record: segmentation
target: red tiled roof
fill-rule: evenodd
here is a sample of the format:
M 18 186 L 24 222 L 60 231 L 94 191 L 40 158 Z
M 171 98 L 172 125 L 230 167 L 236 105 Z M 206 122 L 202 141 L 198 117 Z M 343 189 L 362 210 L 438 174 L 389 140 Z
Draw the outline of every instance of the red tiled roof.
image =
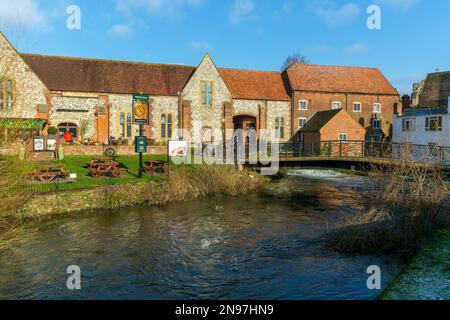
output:
M 239 99 L 262 100 L 289 101 L 290 99 L 283 80 L 282 74 L 277 72 L 248 70 L 228 69 L 219 69 L 219 73 L 227 85 L 234 98 Z
M 356 93 L 398 95 L 397 90 L 392 86 L 379 69 L 373 68 L 334 66 L 327 66 L 300 64 L 295 64 L 288 69 L 287 73 L 293 90 L 325 92 Z
M 194 71 L 194 67 L 145 63 L 139 63 L 120 61 L 74 58 L 49 56 L 28 54 L 21 54 L 21 56 L 50 90 L 55 91 L 63 91 L 109 93 L 125 94 L 140 93 L 160 95 L 176 96 L 183 88 Z

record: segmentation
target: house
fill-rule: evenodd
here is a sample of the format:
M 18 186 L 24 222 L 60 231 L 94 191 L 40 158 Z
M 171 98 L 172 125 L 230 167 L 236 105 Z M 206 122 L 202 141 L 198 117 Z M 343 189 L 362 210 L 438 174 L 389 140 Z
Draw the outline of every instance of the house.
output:
M 336 109 L 317 112 L 304 127 L 298 131 L 299 139 L 302 143 L 306 152 L 309 150 L 313 153 L 318 153 L 317 148 L 326 149 L 330 156 L 339 154 L 340 155 L 350 155 L 355 156 L 362 155 L 361 146 L 356 150 L 351 150 L 349 142 L 354 141 L 364 141 L 366 133 L 366 129 L 344 109 Z M 358 143 L 359 147 L 362 144 Z
M 416 146 L 414 151 L 421 156 L 442 156 L 448 164 L 450 161 L 450 97 L 447 97 L 447 105 L 428 108 L 413 108 L 404 110 L 403 114 L 394 116 L 394 129 L 393 142 L 401 144 L 409 143 Z M 442 153 L 437 155 L 437 150 Z
M 333 66 L 324 66 L 297 64 L 292 66 L 285 72 L 285 76 L 288 80 L 292 94 L 292 113 L 293 121 L 297 127 L 301 128 L 316 112 L 334 109 L 343 109 L 366 129 L 366 139 L 378 141 L 391 137 L 393 115 L 397 112 L 400 105 L 399 93 L 384 76 L 378 68 L 368 68 Z
M 108 143 L 111 137 L 120 138 L 131 144 L 139 130 L 132 122 L 132 104 L 133 94 L 144 94 L 150 97 L 150 124 L 144 126 L 144 134 L 154 145 L 181 138 L 191 141 L 229 141 L 237 129 L 241 129 L 244 135 L 253 129 L 259 139 L 270 141 L 290 141 L 296 133 L 316 112 L 335 109 L 343 109 L 366 129 L 366 136 L 374 139 L 389 138 L 394 112 L 399 101 L 398 93 L 378 69 L 364 68 L 294 65 L 283 73 L 277 72 L 218 68 L 208 53 L 197 66 L 188 66 L 39 55 L 18 52 L 0 32 L 0 103 L 0 118 L 29 119 L 39 119 L 43 121 L 42 134 L 56 131 L 60 141 L 67 130 L 72 133 L 74 142 L 89 138 L 101 143 Z

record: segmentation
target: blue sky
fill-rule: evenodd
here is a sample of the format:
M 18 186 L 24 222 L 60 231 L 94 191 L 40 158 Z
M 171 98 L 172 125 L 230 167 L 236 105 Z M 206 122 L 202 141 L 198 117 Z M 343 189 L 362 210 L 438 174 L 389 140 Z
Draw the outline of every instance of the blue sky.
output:
M 299 52 L 307 56 L 311 64 L 367 66 L 380 68 L 401 93 L 409 93 L 413 82 L 421 80 L 427 73 L 437 70 L 450 70 L 450 0 L 349 0 L 187 0 L 0 0 L 0 29 L 10 38 L 11 42 L 18 45 L 20 51 L 44 54 L 195 65 L 199 63 L 205 52 L 209 51 L 218 66 L 263 70 L 280 70 L 283 60 L 290 54 Z M 374 3 L 381 8 L 381 30 L 368 30 L 366 23 L 368 17 L 367 8 Z M 65 26 L 69 16 L 66 12 L 68 5 L 77 5 L 81 11 L 81 30 L 70 30 Z

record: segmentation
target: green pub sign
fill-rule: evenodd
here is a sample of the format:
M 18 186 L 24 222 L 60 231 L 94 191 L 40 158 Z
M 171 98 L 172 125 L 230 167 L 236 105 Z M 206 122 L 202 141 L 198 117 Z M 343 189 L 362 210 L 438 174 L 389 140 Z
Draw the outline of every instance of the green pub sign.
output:
M 142 136 L 139 136 L 135 137 L 135 152 L 138 153 L 147 153 L 147 145 L 148 147 L 147 141 L 147 137 Z
M 149 123 L 149 116 L 150 98 L 148 95 L 134 94 L 133 95 L 133 101 L 132 105 L 133 111 L 133 123 L 135 124 L 139 124 L 148 125 Z

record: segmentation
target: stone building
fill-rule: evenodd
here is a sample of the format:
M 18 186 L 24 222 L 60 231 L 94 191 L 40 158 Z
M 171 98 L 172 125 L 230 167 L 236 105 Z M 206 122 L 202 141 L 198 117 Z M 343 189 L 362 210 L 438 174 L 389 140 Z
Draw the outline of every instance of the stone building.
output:
M 422 87 L 418 96 L 418 106 L 422 108 L 427 108 L 447 105 L 447 100 L 450 95 L 450 71 L 445 72 L 437 72 L 428 74 L 427 77 L 423 83 Z
M 186 66 L 49 56 L 19 53 L 0 32 L 1 59 L 0 64 L 1 85 L 0 96 L 0 118 L 38 118 L 44 121 L 43 134 L 51 127 L 56 128 L 60 138 L 68 129 L 77 141 L 90 137 L 101 143 L 108 143 L 109 137 L 122 138 L 132 144 L 138 128 L 132 123 L 132 95 L 138 93 L 150 96 L 150 124 L 144 127 L 144 133 L 152 143 L 157 144 L 182 138 L 192 141 L 227 141 L 231 139 L 235 130 L 242 129 L 244 135 L 250 130 L 255 130 L 259 139 L 274 141 L 290 141 L 301 127 L 317 112 L 337 108 L 344 109 L 365 128 L 367 137 L 378 139 L 389 137 L 395 108 L 400 96 L 378 69 L 347 67 L 338 67 L 295 65 L 283 73 L 275 72 L 218 68 L 207 53 L 198 66 Z

